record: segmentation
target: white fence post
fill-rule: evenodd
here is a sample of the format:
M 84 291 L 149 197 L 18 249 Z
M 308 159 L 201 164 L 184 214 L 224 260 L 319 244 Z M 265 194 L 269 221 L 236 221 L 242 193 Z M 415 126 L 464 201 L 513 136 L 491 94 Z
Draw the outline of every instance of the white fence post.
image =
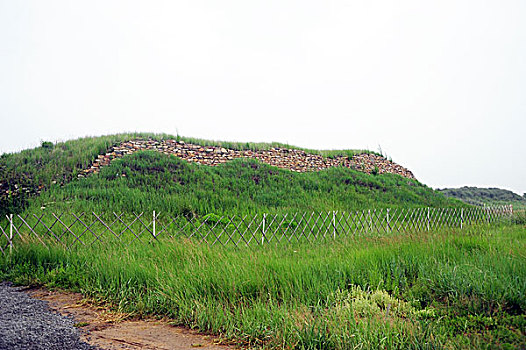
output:
M 154 209 L 153 212 L 153 237 L 156 238 L 156 214 Z
M 12 253 L 13 243 L 13 214 L 10 214 L 9 221 L 10 219 L 10 223 L 9 240 L 9 248 L 10 254 Z
M 460 223 L 460 228 L 463 229 L 463 216 L 464 208 L 461 208 L 461 212 Z

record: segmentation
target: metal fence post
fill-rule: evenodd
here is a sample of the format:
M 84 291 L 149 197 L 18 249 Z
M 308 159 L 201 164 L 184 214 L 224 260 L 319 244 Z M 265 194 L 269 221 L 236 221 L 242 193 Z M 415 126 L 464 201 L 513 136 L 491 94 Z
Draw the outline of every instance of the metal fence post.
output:
M 262 239 L 261 243 L 263 244 L 265 239 L 266 231 L 266 226 L 265 228 L 266 220 L 266 215 L 268 215 L 264 213 L 263 215 L 262 228 Z
M 9 221 L 10 219 L 10 223 L 9 240 L 9 248 L 10 254 L 12 253 L 13 243 L 13 214 L 10 214 Z
M 153 237 L 156 238 L 156 214 L 154 209 L 153 212 Z

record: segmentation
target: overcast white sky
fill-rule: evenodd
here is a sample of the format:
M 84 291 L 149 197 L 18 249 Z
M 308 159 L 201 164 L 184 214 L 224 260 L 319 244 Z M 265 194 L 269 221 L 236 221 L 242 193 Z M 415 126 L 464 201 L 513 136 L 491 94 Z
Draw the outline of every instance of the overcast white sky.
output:
M 370 1 L 306 1 L 268 0 L 210 1 L 200 0 L 178 1 L 0 1 L 0 153 L 37 146 L 41 140 L 59 141 L 83 136 L 132 131 L 149 131 L 228 141 L 278 141 L 304 147 L 325 149 L 366 148 L 378 151 L 378 146 L 397 162 L 411 169 L 420 181 L 435 188 L 467 185 L 503 187 L 521 194 L 526 191 L 526 0 Z

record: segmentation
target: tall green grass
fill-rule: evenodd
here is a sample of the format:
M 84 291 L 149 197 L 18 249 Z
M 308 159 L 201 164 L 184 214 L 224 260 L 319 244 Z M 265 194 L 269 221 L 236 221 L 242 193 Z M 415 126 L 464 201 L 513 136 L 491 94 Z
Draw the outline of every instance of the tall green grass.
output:
M 372 208 L 429 206 L 434 207 L 461 206 L 466 204 L 450 199 L 415 181 L 391 174 L 370 175 L 347 168 L 332 168 L 318 172 L 296 173 L 270 166 L 253 160 L 239 159 L 214 167 L 192 164 L 173 156 L 168 156 L 152 151 L 138 153 L 118 159 L 102 169 L 100 174 L 68 183 L 64 186 L 54 185 L 33 201 L 28 211 L 38 212 L 45 207 L 47 211 L 101 212 L 150 212 L 154 210 L 165 213 L 189 215 L 267 213 L 316 211 L 348 211 L 353 209 Z
M 43 142 L 41 147 L 25 150 L 17 153 L 5 154 L 0 155 L 0 182 L 11 191 L 15 191 L 16 187 L 28 189 L 16 195 L 4 196 L 4 192 L 0 197 L 0 213 L 2 217 L 6 214 L 19 212 L 29 205 L 29 200 L 37 191 L 48 188 L 54 184 L 63 184 L 74 180 L 81 171 L 86 168 L 96 159 L 97 155 L 106 153 L 111 147 L 126 140 L 150 135 L 146 134 L 120 134 L 97 137 L 89 137 L 53 144 Z
M 413 349 L 432 348 L 520 348 L 525 345 L 526 277 L 526 231 L 523 226 L 507 226 L 484 232 L 474 227 L 467 232 L 446 231 L 384 237 L 360 237 L 323 245 L 269 246 L 251 249 L 232 249 L 195 244 L 187 240 L 168 241 L 124 247 L 120 245 L 103 245 L 69 251 L 53 246 L 48 248 L 33 243 L 18 245 L 12 255 L 3 258 L 0 263 L 1 276 L 23 284 L 39 283 L 78 290 L 92 297 L 109 303 L 120 310 L 138 315 L 154 315 L 170 317 L 173 322 L 217 334 L 240 344 L 273 348 L 336 349 L 365 348 Z

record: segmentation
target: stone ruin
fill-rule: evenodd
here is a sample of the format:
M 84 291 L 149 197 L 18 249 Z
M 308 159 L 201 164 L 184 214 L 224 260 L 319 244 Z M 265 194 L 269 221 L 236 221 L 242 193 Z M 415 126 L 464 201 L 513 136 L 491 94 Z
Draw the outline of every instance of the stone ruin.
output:
M 238 150 L 230 149 L 219 146 L 203 146 L 175 140 L 165 140 L 161 141 L 151 140 L 132 140 L 113 147 L 110 151 L 97 157 L 90 167 L 82 172 L 78 177 L 84 177 L 99 171 L 101 167 L 109 165 L 112 160 L 140 151 L 149 150 L 157 151 L 167 155 L 173 155 L 192 163 L 196 163 L 211 166 L 216 166 L 237 158 L 247 158 L 256 159 L 267 164 L 296 172 L 320 171 L 328 168 L 341 166 L 350 168 L 370 174 L 376 172 L 380 174 L 388 173 L 397 174 L 410 179 L 416 179 L 411 171 L 381 156 L 370 153 L 357 154 L 351 157 L 343 156 L 326 157 L 315 154 L 310 154 L 302 150 L 283 148 L 271 148 L 267 150 Z
M 381 156 L 370 153 L 357 154 L 351 157 L 343 156 L 326 157 L 316 154 L 310 154 L 302 150 L 283 148 L 271 148 L 267 150 L 240 150 L 230 149 L 219 146 L 205 146 L 174 140 L 168 140 L 158 141 L 149 139 L 145 140 L 138 139 L 128 141 L 115 146 L 106 153 L 99 155 L 89 167 L 81 172 L 77 177 L 82 178 L 99 172 L 100 168 L 109 164 L 113 160 L 139 151 L 152 150 L 168 155 L 173 155 L 192 163 L 196 163 L 211 166 L 216 166 L 237 158 L 248 158 L 255 159 L 270 165 L 296 172 L 320 171 L 328 168 L 341 166 L 351 168 L 362 172 L 383 174 L 388 173 L 397 174 L 410 179 L 416 179 L 411 171 Z M 6 182 L 0 182 L 0 201 L 5 201 L 11 196 L 17 196 L 21 194 L 30 195 L 37 195 L 44 189 L 43 185 L 26 186 L 15 184 L 14 188 Z

